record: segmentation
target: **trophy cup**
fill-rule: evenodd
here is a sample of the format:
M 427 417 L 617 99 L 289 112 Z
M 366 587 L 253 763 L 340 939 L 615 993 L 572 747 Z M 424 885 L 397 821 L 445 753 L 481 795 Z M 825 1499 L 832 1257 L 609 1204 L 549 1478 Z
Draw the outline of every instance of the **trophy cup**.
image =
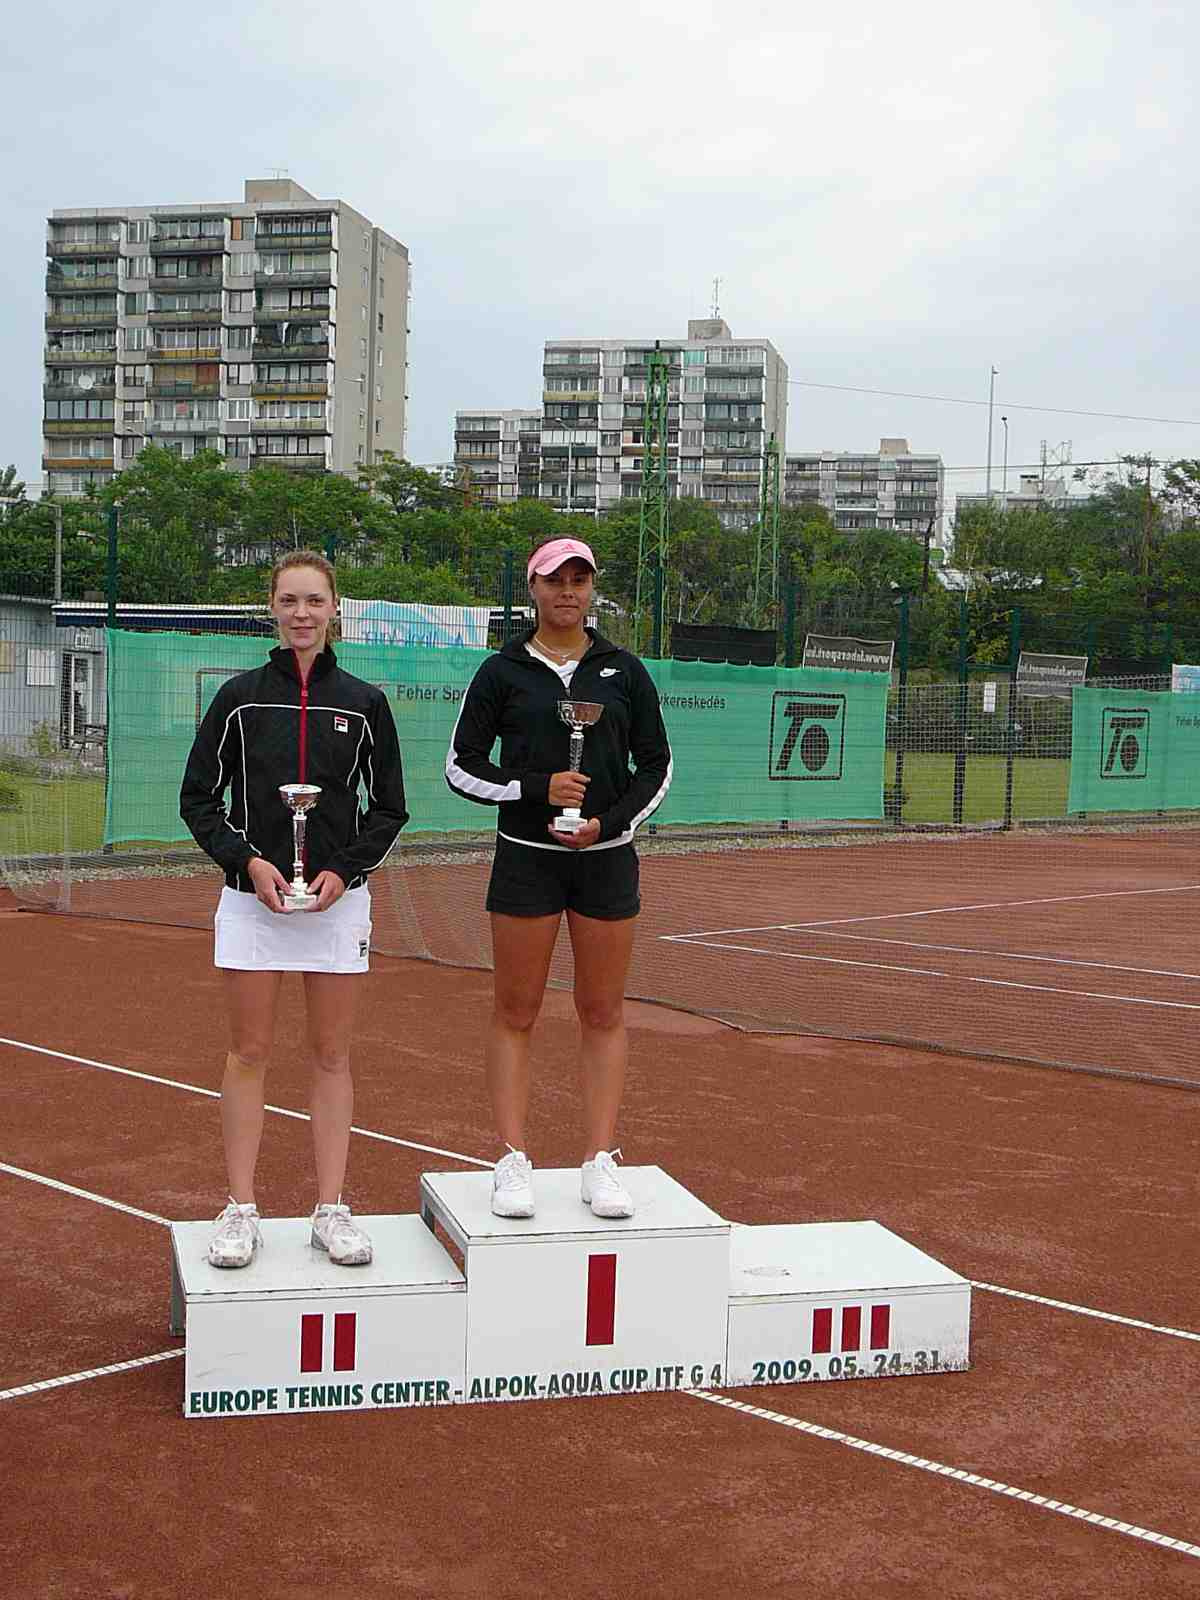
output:
M 292 813 L 294 844 L 294 873 L 292 883 L 282 897 L 284 912 L 309 911 L 317 904 L 318 896 L 311 891 L 304 878 L 304 850 L 307 813 L 316 803 L 321 791 L 318 786 L 299 783 L 280 785 L 279 794 Z
M 585 729 L 599 721 L 604 709 L 600 703 L 566 700 L 557 702 L 560 720 L 572 729 L 570 741 L 569 770 L 578 773 L 581 769 Z M 579 807 L 566 807 L 553 821 L 552 825 L 555 831 L 574 834 L 587 825 Z

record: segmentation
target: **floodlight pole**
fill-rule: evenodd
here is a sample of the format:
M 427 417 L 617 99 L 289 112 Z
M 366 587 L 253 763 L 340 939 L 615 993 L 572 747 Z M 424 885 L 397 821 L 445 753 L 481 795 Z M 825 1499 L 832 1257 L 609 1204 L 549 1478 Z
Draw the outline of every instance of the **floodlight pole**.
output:
M 993 422 L 995 378 L 998 370 L 993 364 L 990 369 L 988 412 L 987 461 L 986 474 L 986 494 L 990 505 L 991 497 Z

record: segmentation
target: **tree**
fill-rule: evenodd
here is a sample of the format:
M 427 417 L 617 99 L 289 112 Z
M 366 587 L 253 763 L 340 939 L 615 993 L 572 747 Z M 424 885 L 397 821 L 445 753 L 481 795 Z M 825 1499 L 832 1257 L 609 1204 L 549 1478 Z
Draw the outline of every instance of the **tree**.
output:
M 462 492 L 453 485 L 444 484 L 439 474 L 414 465 L 390 451 L 380 450 L 372 463 L 358 465 L 359 483 L 389 504 L 394 512 L 398 514 L 425 509 L 439 509 L 462 504 Z
M 187 460 L 164 448 L 147 445 L 135 462 L 101 490 L 98 499 L 105 508 L 117 503 L 120 509 L 120 593 L 123 601 L 181 603 L 205 599 L 220 565 L 223 544 L 237 536 L 244 491 L 242 476 L 226 470 L 222 456 L 206 450 Z

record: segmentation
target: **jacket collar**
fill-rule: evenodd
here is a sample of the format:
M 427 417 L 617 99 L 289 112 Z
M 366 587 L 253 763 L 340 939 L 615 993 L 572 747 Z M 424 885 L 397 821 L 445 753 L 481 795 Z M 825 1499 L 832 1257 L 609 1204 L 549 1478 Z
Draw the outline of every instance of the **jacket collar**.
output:
M 296 683 L 300 682 L 295 653 L 289 648 L 277 646 L 270 651 L 270 660 L 275 669 Z M 329 645 L 314 660 L 309 676 L 309 683 L 321 679 L 337 666 L 336 656 Z
M 524 647 L 532 641 L 537 629 L 536 623 L 511 638 L 501 647 L 500 654 L 510 659 L 528 662 L 530 658 Z M 584 659 L 591 660 L 598 656 L 616 653 L 619 647 L 605 638 L 596 629 L 585 626 L 585 631 L 593 642 Z

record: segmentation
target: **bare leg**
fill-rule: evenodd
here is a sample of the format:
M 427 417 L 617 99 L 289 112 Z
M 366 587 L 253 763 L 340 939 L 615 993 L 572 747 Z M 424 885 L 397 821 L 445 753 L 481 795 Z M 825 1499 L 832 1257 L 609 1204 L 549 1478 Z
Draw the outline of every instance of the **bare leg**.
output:
M 519 1150 L 525 1150 L 525 1123 L 530 1091 L 529 1045 L 532 1029 L 539 1014 L 561 914 L 542 917 L 517 917 L 495 913 L 491 915 L 494 974 L 494 1005 L 486 1044 L 486 1076 L 497 1134 L 505 1144 Z
M 343 1190 L 353 1112 L 353 1085 L 350 1069 L 350 1044 L 361 978 L 359 974 L 305 973 L 309 1046 L 313 1057 L 310 1106 L 319 1203 L 336 1204 Z
M 624 991 L 633 945 L 636 918 L 613 921 L 589 918 L 568 910 L 568 926 L 574 952 L 575 1004 L 581 1027 L 581 1063 L 583 1078 L 585 1161 L 614 1145 L 627 1065 L 627 1038 L 624 1017 Z
M 255 1201 L 254 1178 L 264 1119 L 264 1081 L 273 1043 L 276 1013 L 282 973 L 276 972 L 224 970 L 232 1049 L 227 1057 L 222 1083 L 221 1119 L 230 1197 L 242 1204 Z

